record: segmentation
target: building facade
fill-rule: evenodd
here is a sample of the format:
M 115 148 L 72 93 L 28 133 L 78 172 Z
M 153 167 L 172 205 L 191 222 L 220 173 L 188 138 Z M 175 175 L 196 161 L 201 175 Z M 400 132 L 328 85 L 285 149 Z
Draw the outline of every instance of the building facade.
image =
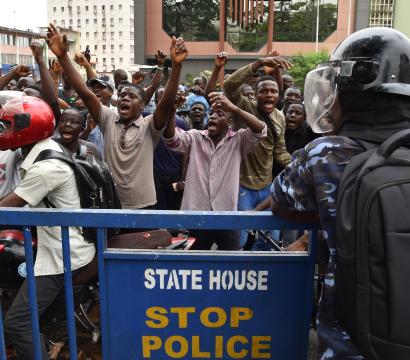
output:
M 130 69 L 134 61 L 134 0 L 47 0 L 47 13 L 48 21 L 56 25 L 74 30 L 80 32 L 80 50 L 83 51 L 88 47 L 92 56 L 92 62 L 97 72 L 108 74 L 114 70 L 119 68 Z
M 219 51 L 227 51 L 230 59 L 226 68 L 229 72 L 259 57 L 265 56 L 272 50 L 278 50 L 282 56 L 289 56 L 301 53 L 323 51 L 329 52 L 354 30 L 355 6 L 357 0 L 198 0 L 135 0 L 135 8 L 139 10 L 135 14 L 135 26 L 145 22 L 146 36 L 140 38 L 135 48 L 143 48 L 146 61 L 152 62 L 157 49 L 168 51 L 171 35 L 184 36 L 190 54 L 184 66 L 184 73 L 197 74 L 204 69 L 212 69 L 214 58 Z M 144 41 L 145 47 L 140 43 Z
M 2 74 L 7 73 L 12 65 L 19 64 L 30 66 L 33 70 L 35 65 L 31 50 L 29 46 L 32 42 L 44 43 L 45 37 L 37 33 L 30 31 L 25 31 L 2 27 L 0 27 L 0 73 Z
M 385 27 L 391 27 L 403 32 L 406 36 L 410 37 L 410 24 L 407 17 L 410 12 L 410 1 L 406 0 L 357 0 L 357 9 L 355 21 L 355 30 L 359 30 L 369 26 L 372 27 L 380 26 Z

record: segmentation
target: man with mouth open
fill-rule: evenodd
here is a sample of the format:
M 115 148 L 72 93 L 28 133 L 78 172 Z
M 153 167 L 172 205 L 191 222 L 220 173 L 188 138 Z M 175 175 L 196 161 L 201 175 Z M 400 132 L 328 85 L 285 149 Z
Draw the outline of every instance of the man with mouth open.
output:
M 226 96 L 241 109 L 251 113 L 267 125 L 267 137 L 262 140 L 251 153 L 246 156 L 241 163 L 240 178 L 240 185 L 238 205 L 238 210 L 242 211 L 254 209 L 260 203 L 269 196 L 272 179 L 272 167 L 274 161 L 284 167 L 290 162 L 290 156 L 286 149 L 284 135 L 286 126 L 284 116 L 276 107 L 280 97 L 278 83 L 271 77 L 261 77 L 256 84 L 255 100 L 251 100 L 241 93 L 241 86 L 249 81 L 259 69 L 264 67 L 288 69 L 292 66 L 288 61 L 279 57 L 266 57 L 258 60 L 234 72 L 229 78 L 224 81 L 224 88 Z M 256 250 L 269 250 L 262 241 L 257 241 L 252 249 Z M 242 248 L 247 243 L 247 232 L 242 230 L 241 241 Z
M 207 130 L 192 129 L 186 132 L 180 129 L 175 130 L 175 120 L 169 121 L 163 135 L 164 141 L 171 150 L 183 153 L 189 153 L 190 158 L 186 176 L 184 193 L 180 210 L 232 211 L 237 209 L 239 186 L 239 172 L 241 160 L 247 154 L 262 140 L 266 137 L 266 124 L 250 113 L 243 110 L 233 104 L 223 95 L 216 93 L 211 93 L 209 97 L 212 104 Z M 240 250 L 240 241 L 238 231 L 226 230 L 191 230 L 190 234 L 197 239 L 191 249 L 200 250 L 209 250 L 215 241 L 219 250 Z M 247 125 L 247 129 L 241 129 L 237 132 L 232 131 L 229 126 L 233 116 L 238 117 Z
M 157 107 L 155 113 L 145 118 L 141 115 L 145 104 L 146 97 L 144 89 L 138 85 L 128 84 L 122 87 L 118 95 L 118 112 L 102 105 L 96 95 L 88 88 L 83 80 L 71 63 L 67 55 L 67 41 L 65 35 L 61 35 L 53 24 L 49 25 L 47 36 L 47 42 L 50 49 L 57 57 L 66 75 L 79 95 L 87 106 L 90 114 L 101 130 L 104 137 L 104 158 L 112 173 L 123 208 L 128 209 L 137 209 L 150 208 L 157 203 L 153 175 L 153 155 L 155 147 L 171 114 L 177 91 L 182 64 L 188 53 L 182 38 L 172 38 L 171 48 L 172 70 L 162 98 Z

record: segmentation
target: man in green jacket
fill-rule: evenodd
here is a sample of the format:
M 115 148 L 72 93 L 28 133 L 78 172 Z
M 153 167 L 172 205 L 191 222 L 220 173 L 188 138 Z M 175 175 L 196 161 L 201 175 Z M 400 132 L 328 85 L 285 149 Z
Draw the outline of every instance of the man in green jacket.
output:
M 269 189 L 272 182 L 272 166 L 274 162 L 284 167 L 290 162 L 290 156 L 286 149 L 284 135 L 286 127 L 284 116 L 276 107 L 280 97 L 278 83 L 271 77 L 262 77 L 257 81 L 254 101 L 242 95 L 240 86 L 252 79 L 260 68 L 267 67 L 287 70 L 292 66 L 288 61 L 279 57 L 268 57 L 259 59 L 252 63 L 235 71 L 224 83 L 224 90 L 227 97 L 236 105 L 242 109 L 251 113 L 267 124 L 268 136 L 257 145 L 254 151 L 242 160 L 240 174 L 240 189 L 238 203 L 238 210 L 242 211 L 254 209 L 260 203 L 270 195 Z M 269 246 L 258 240 L 252 250 L 268 250 Z M 241 246 L 245 245 L 247 238 L 247 233 L 243 230 L 241 238 Z M 278 233 L 274 233 L 273 236 L 278 237 Z

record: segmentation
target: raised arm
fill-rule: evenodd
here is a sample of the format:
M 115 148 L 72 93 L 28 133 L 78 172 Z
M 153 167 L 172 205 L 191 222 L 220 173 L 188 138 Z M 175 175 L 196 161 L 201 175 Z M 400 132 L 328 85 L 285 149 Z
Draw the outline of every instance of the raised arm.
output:
M 31 49 L 36 62 L 39 68 L 42 87 L 43 100 L 48 103 L 52 110 L 56 121 L 56 128 L 60 120 L 61 115 L 61 111 L 58 102 L 58 98 L 55 93 L 53 80 L 44 60 L 43 53 L 44 48 L 41 44 L 34 42 L 30 45 Z
M 155 92 L 157 90 L 161 83 L 163 76 L 164 65 L 166 58 L 166 56 L 162 51 L 158 50 L 156 55 L 155 55 L 157 63 L 157 68 L 151 83 L 150 86 L 147 87 L 146 92 L 147 99 L 146 100 L 147 104 L 148 104 Z
M 165 87 L 163 95 L 154 113 L 154 125 L 157 130 L 161 130 L 165 127 L 166 123 L 170 117 L 176 97 L 178 88 L 179 80 L 183 62 L 186 58 L 188 54 L 183 38 L 178 38 L 172 37 L 171 49 L 170 50 L 172 62 L 172 68 L 170 76 Z
M 60 34 L 54 24 L 50 23 L 47 35 L 47 43 L 50 49 L 57 57 L 66 75 L 76 92 L 83 100 L 95 122 L 98 123 L 100 111 L 102 105 L 96 96 L 91 92 L 82 78 L 72 64 L 68 56 L 67 51 L 68 48 L 66 36 Z
M 214 67 L 210 78 L 208 82 L 207 83 L 204 93 L 204 95 L 207 99 L 209 102 L 209 94 L 215 91 L 218 78 L 220 72 L 224 67 L 228 60 L 226 52 L 221 52 L 216 55 Z
M 265 69 L 265 74 L 268 76 L 273 76 L 278 85 L 280 95 L 283 96 L 283 81 L 282 77 L 281 68 L 279 67 L 272 68 L 267 66 L 265 66 L 264 71 Z M 268 57 L 277 57 L 281 54 L 277 51 L 275 50 L 270 52 Z
M 19 78 L 27 76 L 32 73 L 31 72 L 29 66 L 19 65 L 8 73 L 0 78 L 0 90 L 3 90 L 11 80 L 15 78 Z
M 97 74 L 89 62 L 86 57 L 83 53 L 76 53 L 74 57 L 74 61 L 80 66 L 86 69 L 87 80 L 97 78 Z
M 265 126 L 265 123 L 259 120 L 257 117 L 250 113 L 241 109 L 230 101 L 225 96 L 215 92 L 209 95 L 213 110 L 217 112 L 217 109 L 221 109 L 224 111 L 230 112 L 240 119 L 249 127 L 252 132 L 257 133 L 261 133 Z

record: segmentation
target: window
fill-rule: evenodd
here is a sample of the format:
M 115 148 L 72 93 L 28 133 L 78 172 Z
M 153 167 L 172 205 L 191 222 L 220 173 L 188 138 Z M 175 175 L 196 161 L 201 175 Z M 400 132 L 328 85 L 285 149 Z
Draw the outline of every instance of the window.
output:
M 123 23 L 123 19 L 121 18 L 118 19 L 120 25 L 121 24 Z
M 93 7 L 94 14 L 98 13 L 97 12 L 97 7 L 95 4 Z
M 53 7 L 53 12 L 56 12 L 56 7 Z
M 113 30 L 110 34 L 110 39 L 113 40 L 114 40 L 114 34 Z
M 134 12 L 134 6 L 132 5 L 130 5 L 130 13 L 133 14 Z
M 316 38 L 316 30 L 317 2 L 307 2 L 304 0 L 294 0 L 291 2 L 275 2 L 274 11 L 274 41 L 314 42 Z M 337 26 L 338 4 L 338 0 L 323 0 L 319 2 L 319 41 L 322 42 L 336 30 Z
M 114 50 L 114 46 L 115 45 L 111 44 L 111 50 Z
M 94 18 L 94 24 L 97 24 L 97 18 Z
M 102 10 L 104 13 L 105 9 L 105 5 L 102 5 Z
M 69 21 L 69 22 L 70 27 L 73 23 L 73 20 L 71 18 Z
M 106 33 L 104 32 L 102 32 L 102 40 L 106 40 Z
M 62 20 L 61 22 L 61 26 L 64 27 L 65 25 L 65 20 Z
M 106 62 L 106 58 L 103 58 L 103 64 L 107 63 Z
M 119 10 L 122 10 L 122 4 L 121 4 L 118 6 Z
M 61 7 L 61 12 L 64 12 L 64 7 Z
M 88 26 L 89 22 L 89 19 L 86 19 L 86 23 Z
M 119 50 L 123 50 L 123 45 L 121 44 L 119 44 Z
M 209 0 L 188 1 L 162 0 L 162 7 L 163 13 L 162 26 L 164 31 L 171 36 L 177 33 L 184 37 L 185 41 L 218 41 L 219 37 L 219 1 Z
M 114 18 L 110 18 L 110 26 L 113 27 L 114 25 Z
M 115 60 L 114 58 L 111 58 L 111 63 L 114 64 Z
M 97 38 L 98 34 L 98 32 L 94 32 L 94 38 Z
M 105 53 L 106 47 L 106 45 L 102 45 L 102 48 Z M 103 32 L 103 34 L 104 34 L 104 33 Z
M 85 6 L 85 11 L 88 11 L 89 9 L 89 7 L 87 6 Z
M 77 27 L 80 28 L 81 26 L 81 19 L 77 19 Z
M 114 5 L 110 5 L 110 10 L 114 10 Z
M 131 58 L 131 64 L 134 64 L 134 58 Z
M 95 61 L 97 62 L 95 63 L 98 63 L 98 59 L 97 56 Z
M 89 39 L 89 32 L 86 32 L 86 39 Z
M 119 58 L 119 63 L 122 64 L 123 62 L 123 58 Z
M 77 8 L 77 14 L 80 14 L 81 10 L 80 6 L 77 6 L 76 10 Z
M 123 33 L 122 31 L 119 31 L 119 37 L 122 37 Z

